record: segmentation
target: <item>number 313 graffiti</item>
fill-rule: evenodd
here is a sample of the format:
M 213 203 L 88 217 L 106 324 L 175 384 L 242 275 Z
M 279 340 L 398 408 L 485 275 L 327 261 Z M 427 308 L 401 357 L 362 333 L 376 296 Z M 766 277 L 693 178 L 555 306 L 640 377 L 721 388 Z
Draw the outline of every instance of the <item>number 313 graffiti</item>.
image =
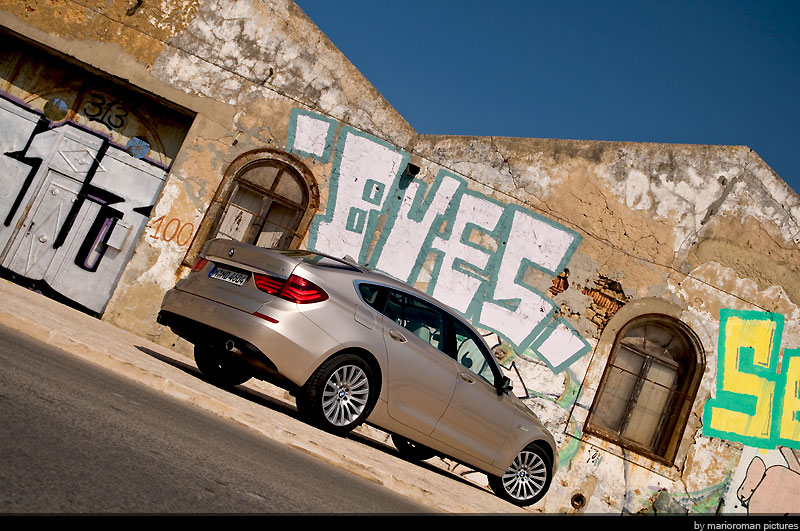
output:
M 784 322 L 783 315 L 764 312 L 722 309 L 720 316 L 716 397 L 707 402 L 703 416 L 703 434 L 743 443 L 750 446 L 771 449 L 781 446 L 800 448 L 800 348 L 785 349 L 780 361 L 780 345 Z

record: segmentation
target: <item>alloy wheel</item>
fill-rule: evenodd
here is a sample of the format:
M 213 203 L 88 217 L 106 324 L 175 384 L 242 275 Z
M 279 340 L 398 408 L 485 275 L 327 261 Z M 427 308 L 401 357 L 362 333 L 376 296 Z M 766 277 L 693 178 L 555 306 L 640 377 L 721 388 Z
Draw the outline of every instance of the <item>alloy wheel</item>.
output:
M 514 460 L 508 470 L 502 477 L 503 488 L 509 496 L 518 501 L 525 501 L 536 498 L 547 486 L 549 472 L 547 464 L 538 453 L 527 449 L 520 452 Z
M 370 391 L 368 378 L 362 367 L 347 364 L 337 368 L 326 381 L 322 394 L 322 410 L 328 422 L 336 426 L 345 426 L 355 421 L 363 412 L 367 406 Z

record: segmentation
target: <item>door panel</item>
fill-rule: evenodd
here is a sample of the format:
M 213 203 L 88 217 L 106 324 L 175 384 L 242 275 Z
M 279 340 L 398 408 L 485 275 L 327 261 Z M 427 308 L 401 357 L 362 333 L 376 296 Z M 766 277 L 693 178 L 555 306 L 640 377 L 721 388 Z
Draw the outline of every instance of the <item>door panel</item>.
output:
M 389 415 L 396 420 L 425 434 L 431 434 L 449 404 L 455 390 L 458 371 L 453 360 L 446 357 L 443 353 L 426 343 L 395 323 L 387 322 L 384 328 L 386 332 L 384 338 L 387 346 L 389 371 L 388 408 Z
M 44 192 L 32 213 L 26 217 L 14 243 L 13 249 L 3 265 L 26 278 L 35 280 L 44 278 L 45 274 L 55 260 L 59 251 L 52 246 L 62 228 L 73 205 L 76 201 L 81 184 L 54 171 L 49 171 Z
M 389 388 L 387 394 L 389 415 L 394 419 L 424 434 L 431 434 L 445 411 L 454 393 L 458 371 L 455 361 L 434 345 L 439 345 L 443 335 L 441 331 L 444 321 L 444 315 L 437 309 L 420 305 L 421 301 L 407 308 L 404 294 L 392 290 L 389 295 L 384 312 L 384 337 L 388 352 Z
M 88 194 L 78 216 L 86 220 L 81 223 L 76 218 L 64 246 L 70 248 L 65 260 L 61 262 L 58 269 L 51 269 L 46 278 L 48 284 L 61 294 L 96 312 L 102 312 L 114 290 L 125 266 L 131 258 L 137 240 L 147 222 L 147 216 L 136 210 L 154 203 L 166 177 L 166 171 L 133 157 L 121 149 L 109 147 L 101 161 L 102 169 L 95 174 L 92 181 L 96 193 L 107 195 L 110 201 L 105 202 Z
M 495 387 L 468 370 L 460 369 L 455 392 L 446 411 L 440 420 L 432 437 L 487 463 L 492 463 L 511 429 L 514 415 L 514 408 L 505 394 L 498 396 Z
M 31 165 L 22 161 L 17 154 L 25 148 L 31 135 L 35 129 L 38 119 L 36 114 L 0 99 L 0 125 L 4 131 L 0 138 L 0 254 L 12 237 L 21 215 L 19 205 L 25 206 L 29 202 L 33 192 L 29 182 L 27 192 L 25 188 L 26 181 L 31 171 Z
M 115 146 L 110 146 L 99 138 L 68 123 L 54 129 L 46 130 L 32 137 L 26 151 L 18 157 L 24 161 L 39 161 L 38 170 L 25 178 L 27 191 L 17 186 L 16 201 L 20 203 L 14 216 L 16 222 L 7 229 L 9 241 L 1 265 L 30 280 L 44 280 L 52 289 L 95 312 L 103 312 L 125 265 L 131 257 L 136 240 L 147 221 L 147 215 L 140 212 L 154 203 L 166 177 L 166 171 L 131 155 Z M 23 183 L 23 176 L 18 174 L 14 182 Z M 0 202 L 0 206 L 10 204 L 10 200 Z M 34 172 L 29 162 L 28 172 Z
M 487 463 L 492 463 L 511 429 L 515 409 L 508 396 L 504 393 L 498 396 L 495 380 L 501 376 L 489 350 L 481 339 L 469 328 L 453 319 L 453 337 L 455 341 L 454 349 L 457 361 L 458 375 L 455 392 L 432 437 Z

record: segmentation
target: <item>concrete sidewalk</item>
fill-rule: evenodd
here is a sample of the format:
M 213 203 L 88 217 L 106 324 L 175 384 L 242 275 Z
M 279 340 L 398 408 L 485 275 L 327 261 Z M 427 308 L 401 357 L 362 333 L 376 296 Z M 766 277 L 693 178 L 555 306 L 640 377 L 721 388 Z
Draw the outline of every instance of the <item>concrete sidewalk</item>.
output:
M 192 359 L 4 280 L 0 280 L 0 324 L 27 334 L 76 356 L 176 398 L 188 402 L 259 432 L 265 436 L 381 485 L 436 510 L 452 513 L 517 513 L 536 512 L 535 508 L 520 509 L 499 499 L 481 484 L 486 478 L 478 473 L 461 477 L 458 472 L 464 468 L 439 459 L 419 464 L 407 462 L 399 457 L 384 433 L 364 425 L 347 438 L 338 437 L 310 426 L 297 418 L 294 401 L 285 391 L 266 383 L 252 380 L 231 393 L 202 381 Z

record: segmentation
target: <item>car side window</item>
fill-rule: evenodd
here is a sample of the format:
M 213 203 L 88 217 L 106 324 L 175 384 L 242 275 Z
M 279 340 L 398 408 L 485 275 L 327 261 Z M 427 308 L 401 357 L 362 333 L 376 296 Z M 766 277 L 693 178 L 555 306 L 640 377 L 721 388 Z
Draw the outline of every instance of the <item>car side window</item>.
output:
M 427 343 L 444 352 L 443 332 L 444 322 L 444 317 L 441 310 L 426 302 L 410 295 L 394 290 L 390 290 L 385 308 L 383 313 L 389 318 Z
M 475 374 L 481 377 L 491 384 L 495 386 L 495 375 L 492 369 L 492 363 L 490 360 L 491 353 L 487 351 L 482 341 L 468 328 L 458 321 L 454 319 L 454 327 L 456 354 L 456 360 L 463 366 Z
M 405 322 L 404 315 L 404 298 L 402 293 L 390 289 L 385 307 L 383 312 L 385 316 L 401 326 L 404 326 Z
M 382 312 L 384 303 L 382 295 L 384 290 L 382 287 L 370 284 L 359 284 L 358 288 L 363 301 L 376 310 Z

